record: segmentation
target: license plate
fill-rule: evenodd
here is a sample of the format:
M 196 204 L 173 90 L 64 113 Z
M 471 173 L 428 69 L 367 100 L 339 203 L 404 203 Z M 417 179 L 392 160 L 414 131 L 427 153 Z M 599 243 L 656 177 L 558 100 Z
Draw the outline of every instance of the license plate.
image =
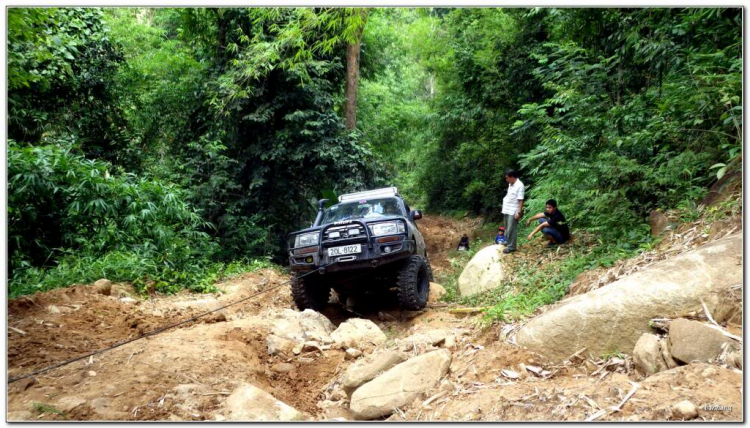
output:
M 330 248 L 328 250 L 328 256 L 335 256 L 346 255 L 350 254 L 361 253 L 361 244 L 357 244 L 353 245 L 350 245 L 338 247 Z

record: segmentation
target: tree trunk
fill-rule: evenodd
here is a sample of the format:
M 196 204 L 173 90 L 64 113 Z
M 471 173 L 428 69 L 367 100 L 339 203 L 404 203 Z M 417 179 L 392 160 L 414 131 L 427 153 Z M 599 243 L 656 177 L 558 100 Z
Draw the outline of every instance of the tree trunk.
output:
M 346 45 L 346 83 L 345 96 L 346 100 L 345 109 L 345 123 L 346 129 L 356 129 L 356 123 L 357 94 L 359 79 L 359 60 L 361 44 L 361 29 L 355 43 Z

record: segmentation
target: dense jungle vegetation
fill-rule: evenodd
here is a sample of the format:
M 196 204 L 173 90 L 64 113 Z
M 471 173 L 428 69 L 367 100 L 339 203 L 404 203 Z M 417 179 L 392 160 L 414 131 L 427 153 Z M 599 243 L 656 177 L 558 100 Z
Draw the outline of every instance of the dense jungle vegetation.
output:
M 99 279 L 156 281 L 156 291 L 171 292 L 184 288 L 207 292 L 219 277 L 284 259 L 287 233 L 312 222 L 316 198 L 377 186 L 396 185 L 411 205 L 433 212 L 475 213 L 496 222 L 505 191 L 504 169 L 516 168 L 527 187 L 527 213 L 541 212 L 545 200 L 554 197 L 576 230 L 598 235 L 602 257 L 624 248 L 633 252 L 648 239 L 648 213 L 655 208 L 691 207 L 698 203 L 711 183 L 740 161 L 742 144 L 742 9 L 592 9 L 286 8 L 261 9 L 11 8 L 8 12 L 8 210 L 9 292 L 12 296 Z

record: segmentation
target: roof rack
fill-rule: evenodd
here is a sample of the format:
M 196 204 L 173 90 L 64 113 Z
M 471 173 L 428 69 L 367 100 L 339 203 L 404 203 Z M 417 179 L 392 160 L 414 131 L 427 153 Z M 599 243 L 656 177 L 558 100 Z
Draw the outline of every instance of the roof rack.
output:
M 338 198 L 339 202 L 343 202 L 355 200 L 360 200 L 376 198 L 383 197 L 387 197 L 400 196 L 396 187 L 388 187 L 386 188 L 377 189 L 366 191 L 353 193 L 341 195 Z

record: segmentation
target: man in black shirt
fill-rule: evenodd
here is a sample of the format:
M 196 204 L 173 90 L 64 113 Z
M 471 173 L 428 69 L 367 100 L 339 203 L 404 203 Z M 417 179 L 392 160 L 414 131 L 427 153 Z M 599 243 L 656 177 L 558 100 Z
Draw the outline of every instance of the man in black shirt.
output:
M 547 246 L 552 246 L 564 243 L 568 241 L 570 237 L 569 229 L 565 217 L 560 210 L 557 209 L 557 202 L 553 199 L 546 201 L 545 212 L 537 214 L 527 220 L 526 225 L 529 226 L 532 221 L 538 219 L 539 225 L 528 235 L 527 240 L 531 240 L 534 234 L 541 230 L 550 242 Z

